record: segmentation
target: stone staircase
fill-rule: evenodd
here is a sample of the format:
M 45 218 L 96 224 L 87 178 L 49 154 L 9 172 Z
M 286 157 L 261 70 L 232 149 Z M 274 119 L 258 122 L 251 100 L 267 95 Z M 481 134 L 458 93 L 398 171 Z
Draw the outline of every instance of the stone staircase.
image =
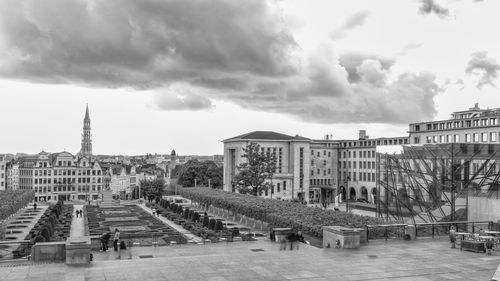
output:
M 112 206 L 113 204 L 112 192 L 111 190 L 107 190 L 103 192 L 103 199 L 100 205 L 102 206 L 100 207 Z

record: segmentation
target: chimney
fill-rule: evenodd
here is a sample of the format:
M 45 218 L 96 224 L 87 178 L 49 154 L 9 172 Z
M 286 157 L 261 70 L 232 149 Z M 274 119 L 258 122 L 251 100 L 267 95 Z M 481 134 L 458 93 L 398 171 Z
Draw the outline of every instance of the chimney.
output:
M 359 130 L 359 140 L 365 140 L 366 138 L 366 130 Z

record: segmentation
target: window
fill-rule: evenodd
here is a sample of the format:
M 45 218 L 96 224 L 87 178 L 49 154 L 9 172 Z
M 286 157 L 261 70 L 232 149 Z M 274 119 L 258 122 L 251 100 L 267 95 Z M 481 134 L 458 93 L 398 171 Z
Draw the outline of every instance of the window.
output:
M 446 138 L 447 138 L 446 142 L 449 143 L 453 142 L 452 141 L 452 136 L 451 135 L 447 135 Z
M 496 140 L 496 133 L 495 132 L 491 132 L 490 135 L 490 140 L 491 142 L 495 142 Z
M 277 183 L 277 192 L 280 192 L 280 183 Z
M 329 150 L 328 155 L 328 157 L 331 157 L 331 152 Z
M 326 170 L 323 170 L 323 175 L 326 176 Z
M 420 131 L 420 125 L 415 125 L 415 131 Z
M 311 150 L 311 155 L 314 156 L 314 150 Z
M 497 119 L 495 118 L 490 118 L 490 125 L 496 125 L 497 123 Z
M 356 158 L 356 151 L 353 151 L 353 158 Z
M 433 136 L 433 142 L 436 143 L 438 142 L 438 136 Z
M 372 158 L 375 158 L 375 151 L 372 151 Z
M 473 138 L 474 142 L 479 142 L 479 134 L 477 133 L 473 133 Z
M 427 136 L 426 139 L 426 143 L 432 143 L 432 137 L 431 136 Z
M 481 136 L 481 141 L 483 142 L 487 142 L 488 140 L 488 133 L 482 133 Z
M 356 169 L 356 161 L 354 161 L 353 164 L 353 168 Z
M 314 160 L 311 160 L 311 165 L 314 165 Z
M 456 134 L 453 136 L 454 138 L 453 142 L 457 143 L 461 141 L 460 140 L 459 135 Z
M 439 137 L 439 143 L 444 143 L 445 141 L 444 137 L 445 136 L 441 135 Z
M 325 149 L 323 155 L 326 156 L 326 151 Z
M 415 144 L 419 144 L 420 142 L 420 137 L 414 137 L 414 142 Z
M 327 163 L 325 159 L 323 162 L 323 166 L 324 164 L 326 167 Z
M 465 142 L 471 142 L 471 135 L 469 134 L 465 134 Z
M 283 190 L 286 191 L 286 181 L 283 181 Z
M 329 167 L 328 172 L 328 174 L 331 174 L 331 169 Z

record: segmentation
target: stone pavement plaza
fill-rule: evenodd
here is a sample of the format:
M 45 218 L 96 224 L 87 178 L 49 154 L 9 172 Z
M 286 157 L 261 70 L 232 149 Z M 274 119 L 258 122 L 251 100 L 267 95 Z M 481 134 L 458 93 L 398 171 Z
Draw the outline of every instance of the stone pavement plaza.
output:
M 128 259 L 128 253 L 122 253 L 122 259 L 117 260 L 118 252 L 94 252 L 94 261 L 89 266 L 70 266 L 60 263 L 39 264 L 8 266 L 0 264 L 0 280 L 74 280 L 78 281 L 111 280 L 239 280 L 426 280 L 490 280 L 500 263 L 500 252 L 496 251 L 492 256 L 481 253 L 468 252 L 450 248 L 447 238 L 423 239 L 413 241 L 372 241 L 358 250 L 332 249 L 321 249 L 300 243 L 300 249 L 295 251 L 279 251 L 279 244 L 266 239 L 250 242 L 239 242 L 198 245 L 183 245 L 156 247 L 136 247 L 132 249 L 132 259 Z

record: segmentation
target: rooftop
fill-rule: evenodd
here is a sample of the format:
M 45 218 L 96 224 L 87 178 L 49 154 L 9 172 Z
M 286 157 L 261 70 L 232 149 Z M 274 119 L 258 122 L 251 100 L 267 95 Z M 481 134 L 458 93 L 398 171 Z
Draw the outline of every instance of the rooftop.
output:
M 248 133 L 227 139 L 223 140 L 223 142 L 225 142 L 237 140 L 280 140 L 289 141 L 293 140 L 304 141 L 310 141 L 310 139 L 298 135 L 294 136 L 291 136 L 271 131 L 254 131 L 249 133 Z

